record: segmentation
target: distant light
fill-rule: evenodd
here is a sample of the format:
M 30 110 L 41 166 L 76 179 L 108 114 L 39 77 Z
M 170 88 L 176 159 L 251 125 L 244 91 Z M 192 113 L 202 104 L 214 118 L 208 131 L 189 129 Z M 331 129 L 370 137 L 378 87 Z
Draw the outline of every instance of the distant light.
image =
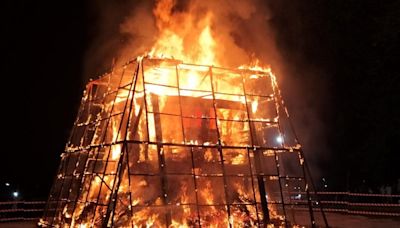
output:
M 19 192 L 16 191 L 12 193 L 13 197 L 17 198 L 19 196 Z
M 278 136 L 277 138 L 276 136 L 276 140 L 278 143 L 282 143 L 283 141 L 283 140 L 282 136 Z
M 5 186 L 8 186 L 6 187 L 10 186 L 10 183 L 6 182 L 8 183 L 5 183 Z
M 324 187 L 327 188 L 328 187 L 325 183 Z

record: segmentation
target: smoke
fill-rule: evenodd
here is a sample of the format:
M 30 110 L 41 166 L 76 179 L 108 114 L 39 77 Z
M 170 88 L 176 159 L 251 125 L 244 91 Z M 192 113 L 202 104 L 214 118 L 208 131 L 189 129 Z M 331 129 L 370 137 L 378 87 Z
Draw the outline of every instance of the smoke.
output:
M 290 114 L 296 132 L 305 152 L 307 160 L 311 167 L 312 174 L 315 180 L 328 171 L 324 168 L 328 162 L 331 153 L 328 142 L 327 136 L 332 133 L 328 131 L 328 126 L 334 114 L 331 111 L 331 107 L 332 99 L 330 95 L 329 85 L 331 74 L 328 61 L 333 58 L 329 54 L 324 38 L 329 36 L 329 34 L 322 34 L 326 11 L 323 4 L 316 4 L 308 2 L 301 2 L 286 0 L 281 1 L 269 1 L 268 6 L 272 14 L 271 20 L 269 22 L 271 30 L 270 31 L 276 42 L 276 48 L 279 52 L 280 58 L 276 65 L 272 65 L 274 71 L 278 70 L 277 74 L 277 78 Z
M 311 64 L 309 59 L 305 59 L 301 52 L 306 50 L 300 48 L 292 50 L 293 45 L 287 42 L 302 42 L 302 36 L 304 31 L 297 15 L 296 10 L 300 3 L 294 4 L 290 1 L 276 2 L 266 2 L 261 0 L 239 1 L 222 0 L 218 1 L 208 0 L 161 0 L 157 1 L 140 0 L 136 1 L 116 1 L 117 3 L 100 2 L 96 1 L 92 3 L 96 21 L 92 45 L 87 54 L 86 71 L 87 75 L 96 75 L 115 64 L 122 64 L 153 49 L 160 52 L 170 52 L 178 53 L 175 57 L 179 59 L 183 53 L 187 54 L 191 60 L 203 60 L 198 56 L 190 53 L 208 52 L 196 40 L 202 35 L 203 29 L 209 25 L 209 31 L 214 40 L 215 44 L 211 43 L 208 48 L 214 49 L 214 56 L 207 56 L 212 59 L 214 64 L 226 67 L 237 67 L 244 64 L 248 64 L 258 58 L 260 62 L 270 65 L 276 75 L 295 125 L 296 130 L 308 156 L 308 160 L 313 162 L 326 155 L 326 142 L 321 109 L 325 109 L 322 98 L 326 96 L 324 81 L 320 76 L 325 73 Z M 170 35 L 172 33 L 178 34 L 178 37 Z

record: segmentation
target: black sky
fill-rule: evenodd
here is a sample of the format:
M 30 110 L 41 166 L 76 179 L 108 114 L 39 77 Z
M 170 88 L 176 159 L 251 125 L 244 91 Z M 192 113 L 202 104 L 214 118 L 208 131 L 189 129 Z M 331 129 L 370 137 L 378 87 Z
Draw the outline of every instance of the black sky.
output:
M 400 2 L 388 0 L 384 3 L 370 0 L 300 1 L 287 0 L 269 2 L 273 15 L 270 22 L 276 32 L 278 47 L 296 81 L 303 84 L 300 88 L 315 91 L 308 99 L 315 115 L 324 127 L 326 147 L 322 148 L 320 159 L 313 161 L 323 175 L 328 177 L 334 190 L 355 189 L 363 179 L 373 186 L 392 182 L 400 177 L 398 140 L 400 140 L 400 74 L 399 70 Z M 0 174 L 0 185 L 7 181 L 20 189 L 27 198 L 46 198 L 60 160 L 59 156 L 63 150 L 75 117 L 86 80 L 85 58 L 91 58 L 85 54 L 96 39 L 98 19 L 92 7 L 93 2 L 77 1 L 6 1 L 2 16 L 2 98 L 3 128 Z M 296 98 L 287 98 L 289 108 L 294 107 Z M 118 4 L 124 5 L 124 1 L 119 0 Z M 289 85 L 288 90 L 297 85 Z M 103 5 L 107 1 L 98 1 Z M 296 121 L 310 121 L 300 119 Z

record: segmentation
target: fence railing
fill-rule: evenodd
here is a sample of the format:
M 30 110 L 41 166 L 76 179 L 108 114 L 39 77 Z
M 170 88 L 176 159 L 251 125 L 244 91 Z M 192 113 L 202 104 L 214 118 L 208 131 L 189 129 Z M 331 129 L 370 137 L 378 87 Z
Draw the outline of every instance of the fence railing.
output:
M 361 215 L 372 215 L 381 216 L 400 217 L 400 195 L 367 194 L 367 193 L 335 192 L 318 192 L 318 196 L 312 193 L 311 196 L 315 209 L 318 210 L 321 205 L 325 212 L 336 212 Z M 34 220 L 38 219 L 42 216 L 46 201 L 9 201 L 7 202 L 0 202 L 0 222 L 17 221 Z M 304 205 L 307 201 L 305 192 L 297 192 L 292 194 L 293 196 L 291 203 L 297 203 Z M 299 209 L 307 210 L 307 208 L 296 207 Z
M 5 202 L 0 202 L 0 222 L 19 221 L 35 220 L 39 218 L 43 215 L 43 211 L 45 206 L 46 201 L 9 201 Z
M 318 192 L 316 197 L 315 193 L 311 193 L 311 197 L 314 203 L 315 209 L 320 209 L 318 208 L 322 206 L 325 212 L 339 212 L 351 214 L 366 215 L 387 216 L 391 216 L 400 217 L 400 195 L 378 194 L 361 193 L 341 192 Z M 305 193 L 298 193 L 297 195 L 302 197 L 292 200 L 295 202 L 302 203 L 306 203 L 306 197 Z

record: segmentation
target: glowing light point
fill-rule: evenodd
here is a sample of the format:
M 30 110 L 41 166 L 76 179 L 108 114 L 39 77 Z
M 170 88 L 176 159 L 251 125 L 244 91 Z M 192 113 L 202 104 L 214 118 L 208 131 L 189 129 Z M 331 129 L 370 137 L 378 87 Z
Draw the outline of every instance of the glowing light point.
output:
M 5 186 L 9 187 L 10 185 L 11 184 L 7 182 L 6 184 L 5 182 Z
M 12 193 L 13 197 L 17 198 L 19 196 L 19 192 L 15 191 Z
M 282 143 L 283 141 L 283 140 L 282 136 L 280 136 L 276 137 L 277 144 L 278 143 Z

